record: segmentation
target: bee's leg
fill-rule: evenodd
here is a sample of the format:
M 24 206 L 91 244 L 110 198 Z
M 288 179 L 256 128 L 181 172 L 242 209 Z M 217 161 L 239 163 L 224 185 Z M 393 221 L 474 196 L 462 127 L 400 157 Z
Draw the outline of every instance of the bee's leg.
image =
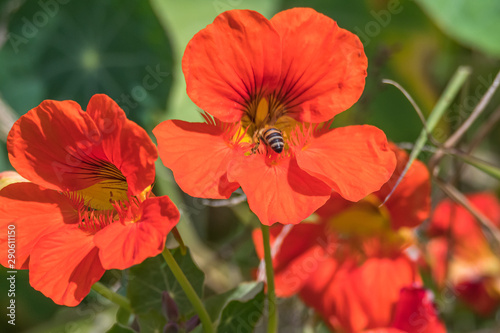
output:
M 251 150 L 252 154 L 255 154 L 256 153 L 258 149 L 260 144 L 260 140 L 258 139 L 257 139 L 255 144 L 253 148 Z
M 251 153 L 254 154 L 257 152 L 260 144 L 260 138 L 259 131 L 257 131 L 253 134 L 252 141 L 255 142 L 254 146 L 251 150 Z

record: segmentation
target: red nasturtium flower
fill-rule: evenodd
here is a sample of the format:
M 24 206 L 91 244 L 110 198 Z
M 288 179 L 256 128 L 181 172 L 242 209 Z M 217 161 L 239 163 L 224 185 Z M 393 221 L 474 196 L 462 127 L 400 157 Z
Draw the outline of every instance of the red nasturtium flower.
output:
M 391 149 L 395 152 L 398 160 L 396 171 L 388 183 L 378 191 L 355 203 L 344 200 L 334 193 L 330 200 L 317 211 L 318 221 L 302 223 L 294 227 L 284 238 L 274 258 L 276 292 L 278 296 L 288 297 L 298 293 L 305 303 L 314 308 L 331 328 L 347 332 L 360 332 L 366 330 L 401 326 L 391 326 L 394 320 L 394 312 L 401 299 L 402 289 L 420 283 L 417 264 L 409 255 L 407 250 L 412 243 L 411 228 L 417 226 L 427 218 L 430 210 L 430 187 L 429 174 L 423 162 L 415 161 L 407 174 L 384 207 L 378 206 L 390 191 L 408 160 L 408 154 L 391 144 Z M 259 257 L 263 256 L 261 232 L 257 229 L 254 233 L 254 241 Z M 272 244 L 279 237 L 283 227 L 276 226 L 270 228 Z
M 363 90 L 366 76 L 367 60 L 361 43 L 355 35 L 338 27 L 335 21 L 309 8 L 295 8 L 278 13 L 270 21 L 257 12 L 246 10 L 232 10 L 221 14 L 209 25 L 194 36 L 187 46 L 182 63 L 189 97 L 205 112 L 205 123 L 192 123 L 176 120 L 165 121 L 152 130 L 158 140 L 158 150 L 163 163 L 173 171 L 176 181 L 183 190 L 192 196 L 218 199 L 227 198 L 240 186 L 247 195 L 249 205 L 263 224 L 270 225 L 276 222 L 297 224 L 327 201 L 333 189 L 347 200 L 356 201 L 377 190 L 388 180 L 395 167 L 395 157 L 388 147 L 384 132 L 372 126 L 351 126 L 329 130 L 330 120 L 336 115 L 352 106 L 359 98 Z M 283 151 L 278 153 L 265 144 L 264 130 L 275 129 L 281 132 L 284 143 Z
M 389 327 L 384 328 L 372 329 L 363 331 L 363 333 L 445 333 L 446 329 L 444 325 L 439 319 L 436 314 L 436 309 L 433 300 L 432 294 L 427 290 L 421 287 L 411 286 L 401 288 L 400 296 L 395 308 L 392 321 Z
M 432 216 L 427 235 L 431 238 L 426 247 L 433 276 L 440 287 L 444 287 L 446 282 L 451 286 L 456 294 L 477 313 L 486 316 L 492 314 L 500 306 L 500 261 L 497 254 L 493 252 L 484 235 L 478 222 L 465 208 L 447 198 L 438 204 Z M 500 203 L 493 193 L 477 193 L 466 196 L 470 203 L 480 212 L 490 219 L 494 226 L 500 230 Z
M 96 95 L 90 100 L 86 111 L 82 111 L 79 105 L 72 101 L 45 101 L 20 118 L 13 126 L 8 136 L 7 147 L 10 161 L 19 174 L 31 182 L 9 184 L 0 191 L 0 230 L 15 230 L 15 254 L 9 258 L 7 249 L 12 242 L 4 231 L 0 236 L 0 263 L 5 267 L 19 269 L 29 269 L 30 284 L 58 304 L 75 306 L 88 294 L 93 283 L 99 280 L 106 269 L 125 269 L 161 252 L 168 233 L 179 221 L 179 212 L 167 196 L 150 197 L 150 191 L 155 175 L 156 148 L 144 130 L 126 117 L 122 109 L 106 95 Z

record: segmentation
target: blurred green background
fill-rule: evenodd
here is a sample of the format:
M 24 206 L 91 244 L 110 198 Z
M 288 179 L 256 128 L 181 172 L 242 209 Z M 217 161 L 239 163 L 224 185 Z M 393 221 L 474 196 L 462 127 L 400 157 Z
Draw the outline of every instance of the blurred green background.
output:
M 380 83 L 383 78 L 396 80 L 408 91 L 427 115 L 458 66 L 467 65 L 472 68 L 472 74 L 461 95 L 452 105 L 434 133 L 441 142 L 467 117 L 491 83 L 500 67 L 500 0 L 455 1 L 451 0 L 314 0 L 310 1 L 300 0 L 149 0 L 44 0 L 34 1 L 0 0 L 0 171 L 12 170 L 7 157 L 5 138 L 13 121 L 45 99 L 76 100 L 84 110 L 92 94 L 104 93 L 113 98 L 126 112 L 128 117 L 143 126 L 149 133 L 161 121 L 173 118 L 200 122 L 199 110 L 187 97 L 180 64 L 184 48 L 193 35 L 212 21 L 221 12 L 232 9 L 254 9 L 270 18 L 281 10 L 294 7 L 312 7 L 337 21 L 340 26 L 357 34 L 363 43 L 369 60 L 368 76 L 364 93 L 357 105 L 337 117 L 334 126 L 367 123 L 376 125 L 386 132 L 389 139 L 398 143 L 413 143 L 422 128 L 419 118 L 405 97 L 395 87 Z M 256 222 L 245 206 L 218 208 L 207 207 L 203 201 L 187 197 L 178 191 L 169 171 L 159 164 L 155 192 L 170 195 L 183 211 L 183 219 L 179 227 L 196 260 L 207 275 L 207 289 L 220 293 L 243 280 L 249 280 L 257 261 L 249 234 Z M 113 324 L 116 308 L 93 292 L 77 308 L 62 308 L 29 287 L 27 272 L 19 272 L 17 283 L 17 323 L 14 332 L 101 332 Z M 492 325 L 496 318 L 478 318 L 458 304 L 452 312 L 445 314 L 449 327 L 458 333 Z M 462 175 L 461 188 L 469 190 L 499 189 L 499 182 L 468 167 Z M 476 150 L 478 156 L 499 166 L 500 129 L 497 125 Z M 298 328 L 306 310 L 293 300 L 284 302 L 284 306 L 293 308 L 290 317 L 291 332 Z M 464 140 L 471 140 L 476 130 L 500 103 L 497 95 Z M 119 286 L 124 272 L 107 272 L 104 279 Z M 0 291 L 3 309 L 7 285 L 2 277 Z M 0 322 L 0 331 L 12 330 L 3 318 Z M 287 315 L 283 314 L 283 322 L 287 322 Z

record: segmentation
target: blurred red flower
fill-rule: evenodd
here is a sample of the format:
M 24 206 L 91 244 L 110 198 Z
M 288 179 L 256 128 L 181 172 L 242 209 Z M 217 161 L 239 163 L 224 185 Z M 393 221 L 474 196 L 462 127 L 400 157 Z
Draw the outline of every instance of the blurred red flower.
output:
M 385 206 L 379 206 L 401 173 L 408 159 L 408 154 L 391 144 L 391 149 L 395 152 L 398 160 L 396 171 L 388 183 L 377 192 L 356 203 L 348 202 L 335 193 L 328 202 L 317 211 L 318 221 L 297 225 L 286 235 L 274 258 L 276 292 L 278 296 L 285 297 L 298 293 L 303 301 L 317 311 L 331 328 L 349 332 L 359 332 L 369 329 L 395 327 L 390 325 L 395 319 L 394 312 L 401 300 L 401 293 L 404 288 L 412 286 L 420 281 L 415 260 L 410 256 L 413 240 L 411 228 L 420 224 L 428 216 L 430 209 L 430 189 L 429 174 L 425 166 L 416 160 Z M 259 257 L 263 256 L 261 233 L 257 230 L 254 234 L 254 241 Z M 271 227 L 272 244 L 281 236 L 282 226 Z
M 355 35 L 338 27 L 335 21 L 309 8 L 295 8 L 278 13 L 270 21 L 257 12 L 246 10 L 232 10 L 221 14 L 209 25 L 194 36 L 187 46 L 182 63 L 189 97 L 205 112 L 205 123 L 192 123 L 176 120 L 165 121 L 154 129 L 160 156 L 164 164 L 173 171 L 176 181 L 184 191 L 195 197 L 214 198 L 227 198 L 240 186 L 247 195 L 249 206 L 263 224 L 270 225 L 276 222 L 296 224 L 311 214 L 329 199 L 332 189 L 347 200 L 356 201 L 377 190 L 388 180 L 395 167 L 395 159 L 387 144 L 385 134 L 373 126 L 351 126 L 329 130 L 329 120 L 355 103 L 363 91 L 366 74 L 367 60 L 361 43 Z M 271 129 L 275 136 L 278 149 L 269 147 L 270 136 L 264 132 Z
M 20 118 L 13 126 L 8 136 L 7 146 L 10 161 L 19 174 L 31 182 L 9 184 L 0 191 L 0 226 L 2 230 L 15 230 L 15 254 L 9 257 L 7 249 L 12 242 L 5 232 L 0 235 L 1 265 L 13 269 L 29 269 L 30 284 L 58 304 L 75 306 L 88 294 L 93 283 L 99 280 L 106 269 L 124 269 L 158 254 L 163 250 L 167 234 L 179 221 L 179 212 L 167 196 L 150 197 L 150 191 L 155 175 L 154 163 L 157 157 L 155 146 L 142 128 L 128 119 L 122 109 L 106 95 L 95 95 L 90 101 L 86 111 L 82 111 L 79 105 L 72 101 L 45 101 Z
M 389 327 L 363 331 L 365 333 L 446 333 L 446 328 L 436 315 L 436 310 L 430 292 L 420 287 L 411 286 L 410 287 L 401 288 L 400 297 L 396 305 L 392 321 Z
M 482 232 L 478 221 L 462 206 L 447 199 L 438 204 L 432 216 L 427 235 L 431 238 L 427 245 L 428 259 L 433 276 L 440 287 L 444 287 L 448 281 L 455 293 L 476 312 L 485 316 L 490 314 L 500 306 L 500 260 L 490 247 Z M 471 205 L 491 220 L 495 227 L 500 228 L 500 204 L 497 198 L 492 193 L 478 193 L 469 195 L 467 197 Z

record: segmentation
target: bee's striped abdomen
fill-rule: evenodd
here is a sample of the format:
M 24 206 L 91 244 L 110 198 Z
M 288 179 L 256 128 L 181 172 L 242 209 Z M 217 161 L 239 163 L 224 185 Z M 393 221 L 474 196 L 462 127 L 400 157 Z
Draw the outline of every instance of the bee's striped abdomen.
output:
M 277 153 L 281 153 L 283 151 L 284 147 L 284 140 L 281 131 L 275 128 L 270 128 L 266 130 L 263 133 L 262 137 L 267 145 L 271 147 L 273 151 Z

